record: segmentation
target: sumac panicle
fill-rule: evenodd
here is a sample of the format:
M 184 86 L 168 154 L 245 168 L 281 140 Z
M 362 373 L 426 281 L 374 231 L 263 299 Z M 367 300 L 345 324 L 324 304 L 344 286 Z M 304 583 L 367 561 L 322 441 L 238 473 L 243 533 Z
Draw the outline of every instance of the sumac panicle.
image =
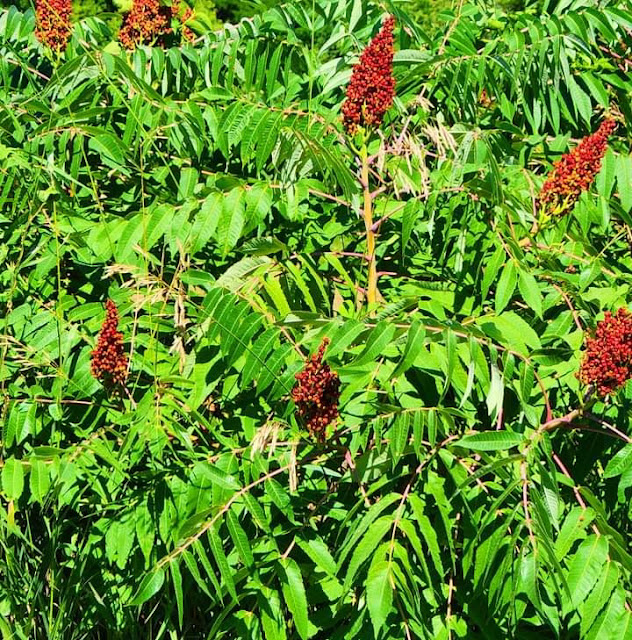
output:
M 395 93 L 395 81 L 392 70 L 394 53 L 393 44 L 393 31 L 396 20 L 390 15 L 384 22 L 381 30 L 372 40 L 362 53 L 358 63 L 354 66 L 351 79 L 347 89 L 345 102 L 342 107 L 343 123 L 348 133 L 353 134 L 359 126 L 379 126 L 386 112 L 392 104 Z
M 326 427 L 338 418 L 338 402 L 340 394 L 340 382 L 338 374 L 330 369 L 329 365 L 322 361 L 329 339 L 325 338 L 322 342 L 317 352 L 308 359 L 302 371 L 295 375 L 297 382 L 292 392 L 292 398 L 296 405 L 298 416 L 303 419 L 308 431 L 322 443 L 325 439 Z
M 598 323 L 593 337 L 587 337 L 585 341 L 585 351 L 578 377 L 585 385 L 593 385 L 596 391 L 601 397 L 612 393 L 622 386 L 628 379 L 632 378 L 632 315 L 626 308 L 620 308 L 615 315 L 606 312 L 604 319 Z
M 107 300 L 106 305 L 106 317 L 103 323 L 98 337 L 97 344 L 91 355 L 91 367 L 92 375 L 107 387 L 124 386 L 127 378 L 128 360 L 124 352 L 123 334 L 117 330 L 119 320 L 117 307 L 112 300 Z
M 38 40 L 51 49 L 57 51 L 64 50 L 71 35 L 72 27 L 71 23 L 72 5 L 71 0 L 36 0 L 36 25 L 35 34 Z
M 576 203 L 582 192 L 589 189 L 601 167 L 601 162 L 606 152 L 608 139 L 616 127 L 615 119 L 607 118 L 601 125 L 596 132 L 582 139 L 576 148 L 564 155 L 554 165 L 544 183 L 538 198 L 538 209 L 549 216 L 568 212 Z
M 171 7 L 161 5 L 159 0 L 133 0 L 132 9 L 124 15 L 118 38 L 120 43 L 127 49 L 133 49 L 140 45 L 148 45 L 161 42 L 163 37 L 172 33 L 171 23 L 172 11 Z

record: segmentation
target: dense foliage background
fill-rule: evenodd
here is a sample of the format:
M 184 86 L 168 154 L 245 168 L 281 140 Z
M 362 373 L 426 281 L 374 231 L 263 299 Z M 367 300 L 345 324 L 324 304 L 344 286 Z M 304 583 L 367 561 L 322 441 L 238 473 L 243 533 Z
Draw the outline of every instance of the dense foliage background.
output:
M 632 162 L 629 154 L 631 9 L 625 2 L 562 0 L 522 6 L 462 1 L 444 14 L 435 29 L 421 23 L 410 5 L 316 0 L 282 4 L 177 48 L 120 51 L 110 24 L 95 16 L 79 21 L 66 51 L 57 56 L 35 40 L 33 10 L 0 13 L 0 387 L 1 391 L 0 628 L 3 638 L 543 638 L 632 638 L 629 504 L 632 475 L 632 439 L 628 434 L 632 386 L 597 402 L 576 379 L 584 336 L 606 312 L 628 304 L 632 279 Z M 352 66 L 388 11 L 396 17 L 396 103 L 369 145 L 375 213 L 380 296 L 374 309 L 366 305 L 365 236 L 357 151 L 341 125 L 340 108 Z M 569 212 L 532 234 L 537 194 L 552 163 L 596 128 L 609 112 L 618 122 L 594 189 Z M 297 374 L 325 336 L 330 340 L 325 359 L 341 379 L 340 419 L 323 444 L 314 440 L 296 418 L 290 394 Z M 130 367 L 129 395 L 111 396 L 90 373 L 90 361 L 108 297 L 117 303 Z

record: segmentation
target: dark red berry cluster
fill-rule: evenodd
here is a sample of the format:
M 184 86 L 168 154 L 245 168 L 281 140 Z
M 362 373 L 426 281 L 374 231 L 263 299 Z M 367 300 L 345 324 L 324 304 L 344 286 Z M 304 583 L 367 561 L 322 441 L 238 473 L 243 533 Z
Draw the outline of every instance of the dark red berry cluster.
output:
M 383 27 L 361 54 L 359 62 L 354 66 L 351 79 L 347 89 L 346 99 L 342 107 L 343 121 L 345 127 L 349 134 L 353 134 L 359 126 L 379 126 L 386 112 L 392 104 L 395 92 L 395 81 L 392 71 L 394 50 L 393 49 L 393 31 L 396 20 L 390 15 L 384 22 Z
M 99 334 L 96 348 L 91 353 L 91 370 L 94 377 L 108 387 L 123 386 L 127 380 L 128 360 L 124 352 L 123 334 L 118 331 L 118 311 L 114 302 L 109 299 L 106 303 L 106 317 L 103 323 Z
M 133 49 L 140 45 L 149 45 L 156 44 L 164 46 L 166 37 L 174 34 L 173 24 L 181 26 L 180 31 L 182 38 L 191 41 L 195 38 L 195 33 L 184 24 L 194 16 L 191 8 L 182 5 L 181 0 L 174 0 L 171 6 L 160 5 L 160 0 L 133 0 L 132 9 L 124 15 L 122 26 L 119 32 L 119 41 L 126 49 Z
M 325 432 L 327 425 L 335 421 L 338 416 L 338 406 L 340 382 L 338 374 L 332 371 L 328 365 L 322 362 L 326 347 L 329 343 L 329 339 L 325 338 L 317 351 L 306 363 L 302 371 L 295 375 L 297 382 L 292 392 L 292 398 L 296 405 L 298 416 L 303 419 L 309 432 L 321 442 L 325 440 Z
M 538 209 L 550 215 L 564 213 L 570 210 L 578 200 L 582 192 L 589 189 L 600 169 L 602 159 L 606 152 L 608 139 L 616 127 L 616 122 L 611 118 L 607 118 L 595 133 L 582 139 L 576 148 L 564 155 L 554 165 L 541 190 L 538 201 Z
M 133 49 L 140 45 L 148 45 L 156 43 L 161 43 L 161 39 L 172 32 L 171 25 L 172 8 L 167 6 L 162 6 L 158 0 L 133 0 L 131 11 L 123 15 L 123 20 L 118 38 L 120 43 L 127 49 Z
M 599 395 L 604 396 L 614 392 L 632 377 L 632 315 L 626 308 L 620 308 L 614 317 L 610 312 L 606 312 L 604 320 L 600 321 L 597 326 L 594 337 L 587 337 L 585 341 L 585 351 L 578 377 L 585 385 L 593 385 Z
M 71 35 L 72 28 L 71 24 L 72 4 L 71 0 L 36 0 L 36 25 L 35 34 L 39 41 L 53 50 L 58 51 L 64 50 Z

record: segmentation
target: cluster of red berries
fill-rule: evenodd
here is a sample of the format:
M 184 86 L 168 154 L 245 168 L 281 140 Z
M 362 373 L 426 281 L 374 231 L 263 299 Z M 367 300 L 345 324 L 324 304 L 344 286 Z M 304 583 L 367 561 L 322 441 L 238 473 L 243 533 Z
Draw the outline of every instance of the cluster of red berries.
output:
M 71 35 L 72 27 L 71 23 L 72 5 L 71 0 L 36 0 L 36 25 L 35 34 L 38 40 L 51 49 L 58 51 L 64 50 Z
M 607 118 L 595 133 L 582 139 L 576 148 L 564 155 L 555 163 L 540 192 L 538 206 L 539 210 L 551 215 L 565 212 L 571 209 L 579 198 L 582 192 L 588 190 L 600 169 L 602 159 L 606 152 L 608 138 L 617 126 L 613 118 Z
M 128 360 L 124 352 L 123 334 L 118 331 L 118 311 L 114 302 L 109 299 L 106 303 L 106 316 L 99 334 L 96 348 L 91 353 L 91 370 L 94 377 L 108 387 L 123 386 L 127 378 Z
M 386 112 L 392 104 L 395 92 L 395 81 L 392 71 L 394 50 L 393 49 L 393 31 L 396 20 L 390 15 L 385 21 L 380 31 L 365 49 L 361 55 L 358 64 L 354 66 L 351 79 L 347 89 L 346 99 L 342 107 L 343 123 L 348 133 L 353 135 L 359 126 L 379 126 Z
M 297 383 L 292 391 L 292 398 L 296 405 L 298 416 L 303 419 L 309 432 L 321 442 L 325 440 L 325 428 L 338 417 L 338 406 L 340 381 L 337 373 L 331 371 L 330 366 L 322 362 L 326 347 L 329 343 L 329 339 L 325 338 L 317 351 L 306 363 L 302 371 L 295 375 Z
M 177 18 L 182 25 L 193 16 L 193 11 L 187 6 L 181 14 L 181 0 L 177 0 L 170 6 L 161 5 L 159 0 L 133 0 L 132 9 L 124 17 L 118 38 L 120 43 L 127 49 L 133 49 L 139 45 L 164 44 L 165 37 L 173 33 L 172 20 Z M 182 37 L 188 40 L 194 40 L 194 33 L 187 26 L 182 26 Z
M 615 315 L 606 312 L 604 320 L 600 321 L 597 326 L 594 337 L 586 337 L 584 357 L 578 377 L 584 384 L 593 385 L 596 391 L 601 397 L 614 392 L 632 377 L 632 315 L 626 308 L 620 308 Z
M 132 7 L 130 11 L 124 15 L 118 38 L 120 43 L 127 49 L 133 49 L 142 44 L 149 45 L 159 41 L 166 35 L 173 33 L 170 25 L 171 19 L 171 7 L 161 5 L 159 0 L 133 0 Z

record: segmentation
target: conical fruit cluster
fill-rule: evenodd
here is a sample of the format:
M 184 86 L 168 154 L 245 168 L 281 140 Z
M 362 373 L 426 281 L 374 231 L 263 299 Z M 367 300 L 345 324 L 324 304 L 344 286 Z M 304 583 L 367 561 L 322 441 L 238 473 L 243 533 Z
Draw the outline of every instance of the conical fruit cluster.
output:
M 106 317 L 103 323 L 99 334 L 96 348 L 91 353 L 91 367 L 92 375 L 107 387 L 124 386 L 127 378 L 128 360 L 124 352 L 123 334 L 118 331 L 118 310 L 113 300 L 107 300 L 106 305 Z
M 36 25 L 35 34 L 38 40 L 51 49 L 57 51 L 64 50 L 72 32 L 71 18 L 72 10 L 72 4 L 71 0 L 36 0 Z
M 171 23 L 172 13 L 172 7 L 162 6 L 158 0 L 133 0 L 132 9 L 123 16 L 123 21 L 118 38 L 120 43 L 127 49 L 133 49 L 140 45 L 149 45 L 161 42 L 163 37 L 172 33 Z
M 616 122 L 611 118 L 607 118 L 601 125 L 595 133 L 582 139 L 576 148 L 564 155 L 554 165 L 541 190 L 538 201 L 538 210 L 547 215 L 558 215 L 570 211 L 579 198 L 582 192 L 589 189 L 600 169 L 602 160 L 606 152 L 608 139 L 616 127 Z
M 349 134 L 354 134 L 359 126 L 379 126 L 386 112 L 392 104 L 395 93 L 395 80 L 392 73 L 394 51 L 393 46 L 393 31 L 395 23 L 395 18 L 389 16 L 384 22 L 383 27 L 361 54 L 359 62 L 354 66 L 351 79 L 347 89 L 346 99 L 342 107 L 343 123 Z
M 317 351 L 306 363 L 302 371 L 295 375 L 297 382 L 292 392 L 292 398 L 297 408 L 297 414 L 304 422 L 309 432 L 321 442 L 325 441 L 326 427 L 338 418 L 338 406 L 340 382 L 338 374 L 332 371 L 328 365 L 322 361 L 329 339 L 325 338 Z
M 585 351 L 578 377 L 585 385 L 592 385 L 601 397 L 613 393 L 632 377 L 632 315 L 626 308 L 620 308 L 615 315 L 606 312 L 604 320 L 600 321 L 597 325 L 594 337 L 587 337 L 585 341 Z

